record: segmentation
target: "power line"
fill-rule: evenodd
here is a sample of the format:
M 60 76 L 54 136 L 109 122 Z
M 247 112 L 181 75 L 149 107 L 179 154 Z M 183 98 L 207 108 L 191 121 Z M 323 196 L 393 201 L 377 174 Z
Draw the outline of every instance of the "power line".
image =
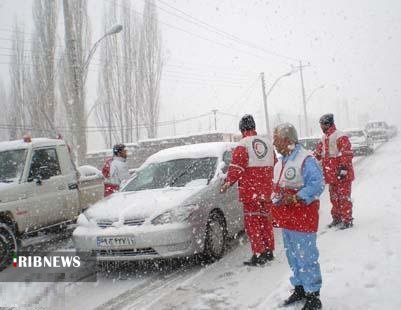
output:
M 216 71 L 229 72 L 231 72 L 228 74 L 232 75 L 233 70 L 233 66 L 228 67 L 228 66 L 224 67 L 220 66 L 215 66 L 210 64 L 198 63 L 190 63 L 179 61 L 172 61 L 174 62 L 167 63 L 166 66 L 170 66 L 182 68 L 184 67 L 189 68 L 194 68 L 198 71 L 200 66 L 202 68 L 200 69 L 210 68 Z M 237 76 L 239 71 L 240 72 L 247 73 L 247 75 L 254 75 L 254 74 L 259 72 L 259 70 L 257 71 L 243 70 L 239 70 L 238 68 L 234 68 Z
M 168 27 L 185 33 L 203 40 L 211 43 L 225 47 L 230 49 L 256 57 L 262 59 L 266 59 L 266 57 L 251 53 L 247 51 L 236 48 L 231 45 L 229 45 L 216 41 L 210 39 L 195 33 L 188 31 L 184 29 L 159 20 L 159 23 Z M 113 2 L 115 5 L 120 7 L 124 9 L 128 9 L 132 11 L 137 15 L 138 15 L 142 18 L 143 18 L 143 14 L 133 9 L 128 7 L 121 4 L 117 4 L 118 3 Z
M 167 13 L 175 16 L 193 24 L 233 41 L 248 47 L 262 51 L 267 54 L 289 60 L 296 61 L 300 60 L 295 58 L 290 57 L 274 52 L 268 50 L 260 46 L 249 41 L 244 40 L 238 37 L 220 29 L 201 20 L 173 6 L 169 4 L 162 0 L 157 0 L 162 4 L 188 17 L 188 18 L 179 15 L 168 11 L 154 4 L 153 5 L 159 9 Z

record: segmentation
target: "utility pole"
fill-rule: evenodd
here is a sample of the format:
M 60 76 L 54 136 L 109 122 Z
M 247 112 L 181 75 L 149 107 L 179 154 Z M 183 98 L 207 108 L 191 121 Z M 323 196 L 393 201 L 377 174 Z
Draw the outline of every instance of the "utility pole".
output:
M 214 115 L 214 129 L 217 133 L 217 121 L 216 114 L 218 110 L 217 109 L 213 109 L 212 111 Z
M 349 107 L 347 99 L 345 99 L 344 102 L 345 111 L 346 119 L 346 127 L 350 127 L 350 116 Z
M 109 101 L 108 104 L 108 123 L 109 139 L 109 147 L 112 148 L 112 121 L 111 116 L 112 118 L 111 113 L 111 101 Z
M 73 19 L 68 0 L 63 0 L 64 25 L 65 27 L 65 40 L 68 63 L 70 70 L 70 78 L 73 84 L 72 91 L 73 105 L 72 109 L 75 120 L 73 123 L 73 140 L 77 148 L 77 156 L 76 160 L 80 163 L 83 161 L 86 154 L 86 136 L 84 120 L 84 107 L 82 95 L 82 84 L 83 86 L 82 73 L 78 61 L 76 35 L 73 25 Z
M 173 124 L 173 136 L 176 136 L 176 124 L 175 115 L 173 115 L 172 126 Z
M 264 72 L 260 73 L 260 74 L 262 86 L 262 91 L 264 107 L 265 120 L 266 124 L 266 133 L 269 137 L 270 133 L 270 129 L 268 113 L 267 101 L 267 97 L 266 93 L 265 84 Z
M 303 75 L 303 68 L 302 61 L 299 61 L 300 76 L 301 80 L 302 94 L 303 103 L 304 117 L 305 127 L 305 131 L 304 135 L 307 136 L 309 135 L 308 124 L 308 120 L 306 106 L 306 100 L 304 84 Z

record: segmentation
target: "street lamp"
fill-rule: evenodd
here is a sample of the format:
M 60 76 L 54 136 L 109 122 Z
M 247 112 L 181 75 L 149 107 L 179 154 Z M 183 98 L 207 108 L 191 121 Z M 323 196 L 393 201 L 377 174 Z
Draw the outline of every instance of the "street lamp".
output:
M 82 71 L 84 75 L 84 81 L 86 81 L 86 79 L 88 71 L 88 67 L 93 56 L 99 44 L 102 40 L 108 36 L 116 34 L 122 31 L 123 27 L 121 24 L 116 24 L 111 28 L 101 37 L 96 41 L 90 50 L 86 59 L 83 65 L 82 70 Z
M 324 88 L 326 86 L 324 85 L 320 85 L 320 86 L 312 90 L 312 91 L 306 99 L 305 102 L 305 112 L 307 115 L 307 108 L 306 106 L 313 94 L 320 89 Z M 308 125 L 309 124 L 305 124 L 305 128 L 310 129 Z M 306 132 L 306 135 L 310 135 L 311 134 L 310 132 Z M 305 116 L 306 121 L 307 120 L 307 116 Z
M 266 94 L 265 90 L 264 73 L 261 73 L 262 82 L 262 86 L 264 103 L 265 120 L 266 124 L 266 132 L 268 136 L 270 133 L 269 119 L 268 115 L 267 98 L 272 91 L 273 89 L 276 85 L 282 78 L 287 77 L 291 75 L 296 72 L 297 72 L 297 70 L 293 70 L 291 71 L 286 73 L 279 76 L 273 83 L 267 92 Z
M 87 56 L 83 64 L 82 68 L 83 84 L 85 84 L 88 73 L 88 69 L 90 62 L 91 61 L 96 50 L 102 40 L 108 36 L 116 34 L 122 31 L 123 27 L 121 24 L 117 24 L 112 27 L 101 37 L 94 43 Z M 109 105 L 109 109 L 108 113 L 109 121 L 109 139 L 111 145 L 111 111 L 110 102 Z M 89 116 L 94 109 L 96 105 L 96 103 L 95 103 L 88 112 L 85 117 L 85 126 L 89 117 Z
M 313 90 L 309 95 L 306 100 L 306 103 L 308 103 L 308 102 L 312 96 L 316 91 L 325 87 L 325 85 L 322 85 L 318 87 Z

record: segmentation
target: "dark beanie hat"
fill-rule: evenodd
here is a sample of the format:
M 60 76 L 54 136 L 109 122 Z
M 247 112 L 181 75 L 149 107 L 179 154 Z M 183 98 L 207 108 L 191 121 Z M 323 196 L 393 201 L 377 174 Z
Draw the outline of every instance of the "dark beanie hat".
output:
M 334 123 L 334 115 L 330 113 L 326 114 L 325 114 L 320 117 L 319 123 L 325 125 L 333 125 Z
M 249 130 L 255 130 L 256 126 L 254 119 L 252 116 L 253 115 L 245 114 L 241 119 L 239 123 L 239 130 L 242 132 Z

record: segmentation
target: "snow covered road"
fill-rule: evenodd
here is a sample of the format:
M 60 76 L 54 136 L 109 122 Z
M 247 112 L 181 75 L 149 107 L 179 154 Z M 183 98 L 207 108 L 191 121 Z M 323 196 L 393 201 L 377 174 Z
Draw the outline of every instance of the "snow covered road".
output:
M 244 267 L 242 261 L 250 257 L 249 244 L 243 236 L 234 244 L 222 260 L 204 267 L 190 262 L 172 265 L 162 261 L 159 266 L 147 264 L 138 268 L 139 264 L 130 264 L 128 268 L 107 273 L 100 273 L 96 283 L 0 283 L 0 306 L 32 306 L 51 309 L 277 309 L 282 299 L 286 298 L 291 288 L 288 279 L 290 273 L 283 249 L 280 230 L 276 230 L 276 259 L 265 267 Z M 320 295 L 325 309 L 401 309 L 401 298 L 399 292 L 401 285 L 401 228 L 399 224 L 401 216 L 401 136 L 380 146 L 372 156 L 357 159 L 356 170 L 356 180 L 353 187 L 354 211 L 355 225 L 352 229 L 343 231 L 327 230 L 326 226 L 330 221 L 330 206 L 326 189 L 321 201 L 319 238 L 318 243 L 323 279 L 323 287 Z M 286 309 L 300 309 L 300 304 Z

